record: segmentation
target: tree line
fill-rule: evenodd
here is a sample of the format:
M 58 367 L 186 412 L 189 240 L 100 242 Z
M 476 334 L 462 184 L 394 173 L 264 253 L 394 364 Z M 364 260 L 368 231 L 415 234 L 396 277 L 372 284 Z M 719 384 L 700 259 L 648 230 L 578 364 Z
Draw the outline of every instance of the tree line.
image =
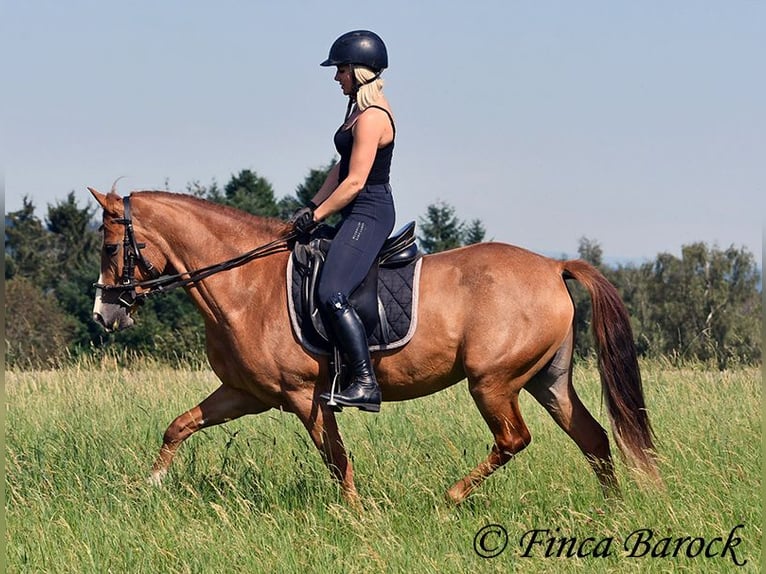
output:
M 44 219 L 36 217 L 34 204 L 26 197 L 20 210 L 5 214 L 5 302 L 6 324 L 5 357 L 8 368 L 53 368 L 86 355 L 137 353 L 170 363 L 204 363 L 204 327 L 200 316 L 182 291 L 174 291 L 149 299 L 141 308 L 136 327 L 108 336 L 91 318 L 94 293 L 93 284 L 99 273 L 101 236 L 98 231 L 97 208 L 89 203 L 81 207 L 71 191 L 65 199 L 48 206 Z M 681 257 L 661 252 L 653 261 L 637 265 L 606 266 L 599 242 L 581 237 L 577 254 L 600 269 L 621 293 L 630 314 L 639 354 L 644 357 L 665 357 L 674 362 L 702 361 L 723 369 L 738 364 L 756 364 L 761 362 L 761 316 L 760 273 L 753 254 L 743 248 L 718 249 L 701 242 L 683 246 Z M 258 215 L 285 219 L 314 196 L 334 162 L 325 166 L 311 170 L 293 194 L 277 199 L 270 181 L 251 170 L 240 170 L 222 188 L 215 182 L 208 185 L 191 182 L 185 192 Z M 484 241 L 487 233 L 481 220 L 461 221 L 452 205 L 437 200 L 418 221 L 418 243 L 426 254 Z M 590 302 L 585 290 L 573 283 L 569 286 L 576 305 L 576 353 L 582 358 L 594 353 L 590 327 Z

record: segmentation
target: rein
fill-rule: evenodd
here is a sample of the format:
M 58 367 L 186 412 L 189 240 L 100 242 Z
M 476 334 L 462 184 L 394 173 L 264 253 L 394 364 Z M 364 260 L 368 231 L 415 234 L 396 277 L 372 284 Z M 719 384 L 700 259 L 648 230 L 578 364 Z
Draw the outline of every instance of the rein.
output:
M 94 283 L 94 287 L 106 291 L 119 291 L 118 303 L 128 308 L 142 302 L 148 296 L 191 284 L 223 271 L 235 268 L 255 259 L 287 250 L 289 242 L 296 237 L 296 232 L 292 231 L 274 240 L 228 260 L 198 269 L 177 274 L 160 276 L 160 272 L 141 254 L 141 250 L 146 247 L 144 243 L 138 243 L 135 238 L 131 214 L 130 196 L 123 197 L 124 216 L 113 221 L 124 225 L 123 251 L 123 269 L 120 284 L 112 285 Z M 152 278 L 136 282 L 134 274 L 137 264 Z M 143 290 L 140 293 L 136 291 L 137 287 Z

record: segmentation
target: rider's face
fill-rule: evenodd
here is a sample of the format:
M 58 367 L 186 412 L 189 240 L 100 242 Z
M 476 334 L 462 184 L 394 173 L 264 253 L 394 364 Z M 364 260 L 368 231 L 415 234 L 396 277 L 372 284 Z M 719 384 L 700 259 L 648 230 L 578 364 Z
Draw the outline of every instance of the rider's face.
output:
M 353 94 L 353 85 L 352 70 L 350 65 L 338 65 L 334 79 L 340 84 L 343 94 L 347 96 Z

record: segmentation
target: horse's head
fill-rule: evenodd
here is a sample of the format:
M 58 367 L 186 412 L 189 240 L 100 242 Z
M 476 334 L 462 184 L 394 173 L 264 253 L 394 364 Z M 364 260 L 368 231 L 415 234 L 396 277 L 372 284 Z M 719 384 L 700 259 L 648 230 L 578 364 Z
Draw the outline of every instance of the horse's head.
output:
M 122 198 L 113 190 L 105 196 L 92 188 L 88 189 L 103 209 L 101 264 L 92 317 L 108 331 L 122 330 L 133 325 L 134 321 L 131 315 L 142 298 L 142 288 L 140 283 L 157 277 L 167 261 L 158 248 L 139 241 L 146 241 L 149 234 L 134 218 L 138 210 L 131 210 L 130 197 Z

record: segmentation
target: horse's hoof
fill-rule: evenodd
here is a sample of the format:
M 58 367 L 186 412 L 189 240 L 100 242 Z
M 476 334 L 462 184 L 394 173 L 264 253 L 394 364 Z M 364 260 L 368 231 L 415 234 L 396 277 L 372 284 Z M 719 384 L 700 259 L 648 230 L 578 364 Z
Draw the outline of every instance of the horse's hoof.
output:
M 444 500 L 449 504 L 455 506 L 459 505 L 467 498 L 467 494 L 461 486 L 455 485 L 446 492 L 444 496 Z
M 157 487 L 162 486 L 162 483 L 167 473 L 165 469 L 161 470 L 153 471 L 147 479 L 147 483 L 152 486 Z

